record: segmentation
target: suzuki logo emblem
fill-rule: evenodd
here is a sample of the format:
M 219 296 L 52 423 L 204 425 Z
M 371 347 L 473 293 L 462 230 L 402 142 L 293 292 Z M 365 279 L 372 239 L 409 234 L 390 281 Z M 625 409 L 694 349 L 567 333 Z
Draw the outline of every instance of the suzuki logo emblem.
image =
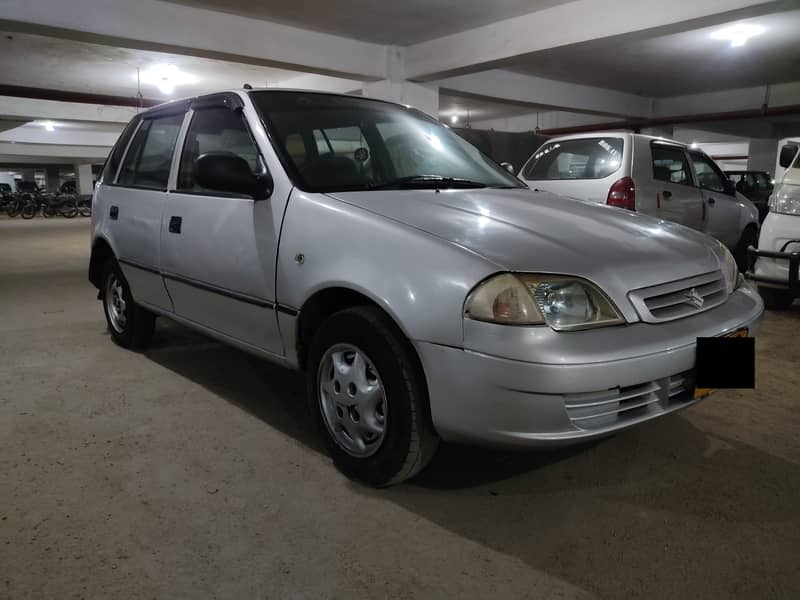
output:
M 686 295 L 686 302 L 692 304 L 697 308 L 701 308 L 704 304 L 704 298 L 699 294 L 695 288 L 692 288 Z

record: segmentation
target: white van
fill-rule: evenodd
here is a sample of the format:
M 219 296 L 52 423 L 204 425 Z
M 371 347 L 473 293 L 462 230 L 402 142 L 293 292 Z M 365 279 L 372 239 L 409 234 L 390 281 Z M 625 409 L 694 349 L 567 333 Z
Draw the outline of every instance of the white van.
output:
M 668 139 L 624 132 L 594 132 L 553 138 L 541 146 L 521 169 L 520 177 L 532 188 L 548 191 L 559 195 L 611 205 L 679 223 L 710 234 L 731 249 L 741 269 L 747 265 L 747 248 L 758 240 L 759 217 L 757 208 L 735 189 L 718 165 L 701 150 Z
M 796 297 L 800 296 L 800 206 L 800 139 L 784 139 L 779 142 L 780 149 L 775 170 L 775 186 L 769 201 L 769 211 L 762 225 L 758 248 L 750 250 L 751 257 L 755 260 L 754 268 L 746 275 L 759 285 L 759 290 L 768 308 L 784 309 L 789 307 Z

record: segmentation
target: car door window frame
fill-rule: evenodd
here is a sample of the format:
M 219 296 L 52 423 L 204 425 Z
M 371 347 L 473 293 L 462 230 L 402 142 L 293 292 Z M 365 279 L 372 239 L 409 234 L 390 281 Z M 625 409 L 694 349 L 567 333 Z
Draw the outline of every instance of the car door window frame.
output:
M 732 194 L 725 190 L 725 182 L 730 181 L 723 171 L 716 164 L 713 159 L 701 151 L 693 150 L 689 150 L 687 153 L 695 179 L 697 188 L 708 193 L 717 194 L 721 194 L 727 197 L 735 199 L 736 195 L 735 188 Z M 701 158 L 699 159 L 708 165 L 712 171 L 716 173 L 719 178 L 723 188 L 722 190 L 716 190 L 703 186 L 695 167 L 693 154 Z
M 653 181 L 661 183 L 665 183 L 673 185 L 678 185 L 696 188 L 699 187 L 697 178 L 695 176 L 694 169 L 690 157 L 682 146 L 675 144 L 663 143 L 665 142 L 652 141 L 650 145 L 651 149 L 650 160 L 650 166 L 652 173 Z M 653 151 L 654 147 L 668 148 L 677 150 L 682 155 L 684 163 L 684 167 L 689 181 L 685 183 L 661 180 L 655 177 Z
M 138 125 L 128 141 L 127 146 L 118 166 L 114 179 L 113 185 L 117 187 L 164 192 L 168 191 L 170 183 L 174 175 L 175 163 L 175 151 L 178 147 L 181 140 L 181 135 L 186 124 L 187 110 L 167 112 L 159 112 L 151 115 L 145 114 L 140 120 Z M 143 144 L 135 150 L 140 153 L 145 148 L 149 135 L 149 129 L 153 121 L 183 114 L 183 119 L 178 131 L 173 146 L 169 172 L 166 184 L 162 187 L 123 184 L 119 182 L 119 178 L 122 173 L 122 168 L 132 149 L 133 142 L 136 138 L 143 127 L 147 126 L 148 130 L 143 142 Z M 134 173 L 138 170 L 138 162 L 141 158 L 141 154 L 137 159 L 137 163 Z
M 244 112 L 241 107 L 224 106 L 220 104 L 203 106 L 195 109 L 189 109 L 177 139 L 170 177 L 167 192 L 172 193 L 198 196 L 255 200 L 250 195 L 232 192 L 209 190 L 191 190 L 178 188 L 178 179 L 185 146 L 192 123 L 195 115 L 206 110 L 218 110 L 224 108 L 239 115 L 255 151 L 258 165 L 263 175 L 269 174 L 267 164 Z

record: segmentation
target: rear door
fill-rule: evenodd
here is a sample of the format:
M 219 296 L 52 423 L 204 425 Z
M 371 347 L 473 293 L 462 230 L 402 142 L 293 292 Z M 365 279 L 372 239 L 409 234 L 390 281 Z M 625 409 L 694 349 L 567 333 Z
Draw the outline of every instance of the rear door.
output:
M 162 245 L 162 271 L 177 315 L 254 347 L 277 354 L 283 354 L 275 310 L 275 270 L 279 224 L 274 222 L 271 200 L 255 201 L 251 197 L 205 189 L 195 180 L 195 161 L 200 155 L 211 152 L 228 152 L 244 158 L 255 174 L 262 170 L 263 161 L 244 118 L 238 98 L 227 95 L 218 102 L 208 101 L 191 112 L 173 188 L 168 195 L 161 233 Z
M 691 168 L 683 147 L 677 145 L 653 141 L 650 145 L 651 157 L 650 165 L 651 169 L 650 179 L 648 183 L 649 193 L 655 195 L 656 216 L 663 219 L 676 222 L 698 230 L 703 228 L 703 211 L 701 194 L 694 184 Z M 644 192 L 644 187 L 637 176 L 636 180 Z
M 711 158 L 699 151 L 690 150 L 689 154 L 694 172 L 705 206 L 706 214 L 704 231 L 722 242 L 730 248 L 735 247 L 741 235 L 740 224 L 741 208 L 732 185 L 726 183 L 727 179 L 722 171 Z
M 145 115 L 131 141 L 123 159 L 114 183 L 102 192 L 106 195 L 106 220 L 109 237 L 135 300 L 141 304 L 154 306 L 166 310 L 172 310 L 172 306 L 159 271 L 161 223 L 172 159 L 176 142 L 185 114 L 185 110 L 177 109 L 166 114 L 160 113 Z

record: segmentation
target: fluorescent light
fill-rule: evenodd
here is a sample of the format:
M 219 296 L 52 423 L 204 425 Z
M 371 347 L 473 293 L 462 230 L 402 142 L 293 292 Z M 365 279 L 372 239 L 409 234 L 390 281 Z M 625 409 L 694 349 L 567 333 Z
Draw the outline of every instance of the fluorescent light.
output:
M 177 66 L 170 64 L 157 64 L 140 73 L 141 82 L 156 86 L 163 93 L 168 95 L 172 94 L 177 86 L 189 84 L 198 81 L 197 77 L 181 71 Z
M 54 132 L 55 130 L 55 123 L 52 123 L 54 122 L 47 120 L 49 121 L 44 121 L 41 123 L 45 130 L 49 132 Z
M 452 115 L 450 118 L 451 125 L 452 124 L 454 124 L 458 123 L 459 118 L 458 115 Z
M 711 34 L 712 39 L 731 41 L 731 47 L 739 47 L 744 46 L 749 38 L 762 34 L 766 29 L 765 27 L 751 23 L 740 23 L 718 30 Z
M 698 147 L 698 143 L 697 142 L 693 142 L 690 144 L 690 148 L 695 149 L 699 148 Z

